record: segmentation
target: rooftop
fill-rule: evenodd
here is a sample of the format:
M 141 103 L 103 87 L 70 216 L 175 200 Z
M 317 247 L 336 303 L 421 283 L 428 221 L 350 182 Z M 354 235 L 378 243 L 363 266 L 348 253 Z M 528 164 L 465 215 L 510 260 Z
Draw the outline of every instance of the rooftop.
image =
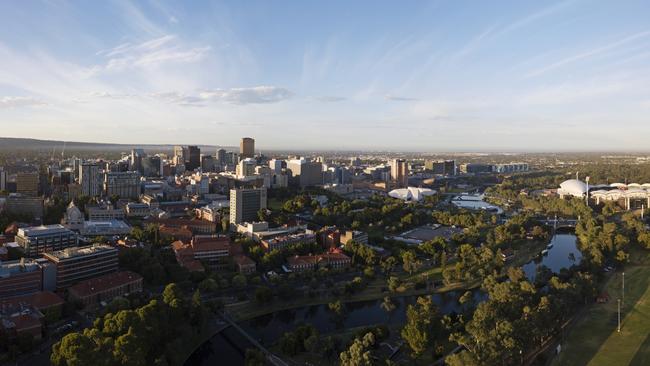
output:
M 103 252 L 114 251 L 118 250 L 106 244 L 94 244 L 90 246 L 80 247 L 73 247 L 49 253 L 45 253 L 46 256 L 55 258 L 60 259 L 76 257 L 90 255 Z
M 99 293 L 101 293 L 113 288 L 117 287 L 137 281 L 141 281 L 143 279 L 140 275 L 130 271 L 122 271 L 113 273 L 102 276 L 78 283 L 69 288 L 68 291 L 75 294 L 80 297 L 84 297 Z
M 32 227 L 20 228 L 17 235 L 20 236 L 27 236 L 46 235 L 64 233 L 73 233 L 71 231 L 60 224 L 56 224 L 52 225 L 45 225 Z

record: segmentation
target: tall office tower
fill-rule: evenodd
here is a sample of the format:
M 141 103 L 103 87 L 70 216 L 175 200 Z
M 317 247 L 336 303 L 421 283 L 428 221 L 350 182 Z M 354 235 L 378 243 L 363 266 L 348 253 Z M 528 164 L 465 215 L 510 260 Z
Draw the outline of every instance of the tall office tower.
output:
M 140 176 L 139 172 L 133 171 L 126 172 L 106 172 L 104 175 L 104 180 L 103 185 L 104 191 L 107 197 L 118 196 L 121 198 L 137 199 L 140 194 Z
M 232 225 L 239 224 L 243 222 L 253 222 L 258 220 L 258 211 L 263 208 L 267 208 L 267 193 L 266 188 L 239 188 L 230 190 L 230 224 Z
M 81 193 L 86 196 L 93 197 L 100 196 L 102 190 L 102 186 L 103 178 L 101 166 L 99 163 L 84 162 L 81 165 L 79 176 L 79 183 L 81 186 Z
M 237 166 L 236 171 L 237 176 L 242 177 L 246 177 L 255 175 L 255 170 L 256 164 L 257 164 L 255 160 L 250 158 L 246 158 L 246 159 L 241 160 Z
M 176 165 L 185 164 L 186 160 L 188 160 L 189 156 L 189 152 L 187 148 L 188 147 L 180 146 L 174 146 L 174 155 L 173 160 Z
M 283 164 L 283 160 L 273 159 L 269 161 L 269 166 L 274 173 L 278 174 L 282 172 Z
M 28 196 L 38 196 L 39 180 L 39 174 L 35 172 L 33 173 L 18 173 L 16 177 L 16 192 Z
M 6 191 L 7 174 L 4 170 L 3 167 L 0 167 L 0 191 Z
M 255 154 L 254 151 L 255 140 L 253 138 L 245 137 L 241 139 L 240 146 L 240 158 L 242 159 L 249 158 L 253 158 Z
M 159 177 L 163 176 L 163 159 L 159 156 L 147 156 L 142 161 L 142 169 L 141 174 L 146 177 Z
M 391 178 L 395 184 L 396 188 L 403 188 L 408 187 L 408 166 L 406 160 L 402 159 L 393 159 L 391 163 Z
M 323 184 L 323 180 L 322 163 L 309 161 L 304 158 L 292 159 L 287 162 L 287 169 L 291 170 L 292 175 L 300 187 L 305 187 L 319 185 Z
M 205 155 L 201 154 L 201 168 L 202 172 L 214 172 L 215 170 L 216 161 L 212 155 Z
M 146 154 L 143 149 L 133 149 L 131 153 L 129 164 L 129 169 L 132 171 L 136 171 L 142 173 L 143 173 L 143 160 L 146 156 Z
M 226 165 L 226 150 L 224 149 L 218 149 L 216 152 L 216 157 L 218 162 L 221 166 Z
M 201 163 L 200 153 L 200 149 L 196 146 L 189 146 L 187 147 L 188 155 L 185 162 L 186 169 L 191 171 L 200 167 Z

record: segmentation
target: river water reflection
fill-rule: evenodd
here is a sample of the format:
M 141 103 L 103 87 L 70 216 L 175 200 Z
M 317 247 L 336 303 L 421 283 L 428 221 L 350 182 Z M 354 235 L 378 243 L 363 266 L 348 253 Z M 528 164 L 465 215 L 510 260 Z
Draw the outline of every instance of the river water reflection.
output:
M 571 233 L 557 233 L 552 239 L 550 243 L 551 246 L 546 254 L 539 256 L 522 267 L 530 281 L 534 281 L 537 272 L 537 268 L 543 265 L 547 267 L 556 274 L 563 268 L 569 268 L 575 264 L 579 264 L 582 258 L 582 254 L 577 247 L 577 237 Z

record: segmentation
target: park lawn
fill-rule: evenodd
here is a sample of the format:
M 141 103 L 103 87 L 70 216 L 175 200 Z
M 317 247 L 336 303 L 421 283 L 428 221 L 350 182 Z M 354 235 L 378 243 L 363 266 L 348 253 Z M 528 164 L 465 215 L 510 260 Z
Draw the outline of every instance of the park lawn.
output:
M 285 200 L 281 200 L 276 198 L 269 198 L 267 201 L 267 208 L 273 211 L 280 211 L 282 208 L 284 204 Z
M 604 286 L 610 297 L 610 301 L 605 304 L 594 304 L 589 307 L 584 315 L 572 329 L 562 347 L 562 353 L 554 361 L 552 365 L 580 365 L 598 366 L 621 365 L 647 365 L 650 360 L 650 341 L 648 337 L 650 329 L 650 266 L 636 266 L 626 268 L 625 299 L 621 309 L 622 326 L 621 333 L 616 332 L 617 322 L 617 300 L 621 294 L 621 273 L 615 273 Z

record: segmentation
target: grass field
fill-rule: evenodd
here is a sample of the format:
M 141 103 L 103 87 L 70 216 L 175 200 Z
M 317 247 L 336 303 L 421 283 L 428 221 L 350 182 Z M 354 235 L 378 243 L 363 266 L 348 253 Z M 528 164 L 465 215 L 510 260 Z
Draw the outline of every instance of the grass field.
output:
M 622 289 L 622 273 L 615 273 L 604 286 L 610 297 L 610 301 L 605 304 L 595 304 L 590 306 L 585 314 L 571 330 L 562 346 L 562 352 L 551 365 L 601 366 L 618 365 L 650 365 L 650 266 L 634 266 L 626 268 L 625 275 L 625 299 L 621 307 L 621 319 L 622 325 L 621 332 L 617 333 L 617 299 L 621 297 Z

